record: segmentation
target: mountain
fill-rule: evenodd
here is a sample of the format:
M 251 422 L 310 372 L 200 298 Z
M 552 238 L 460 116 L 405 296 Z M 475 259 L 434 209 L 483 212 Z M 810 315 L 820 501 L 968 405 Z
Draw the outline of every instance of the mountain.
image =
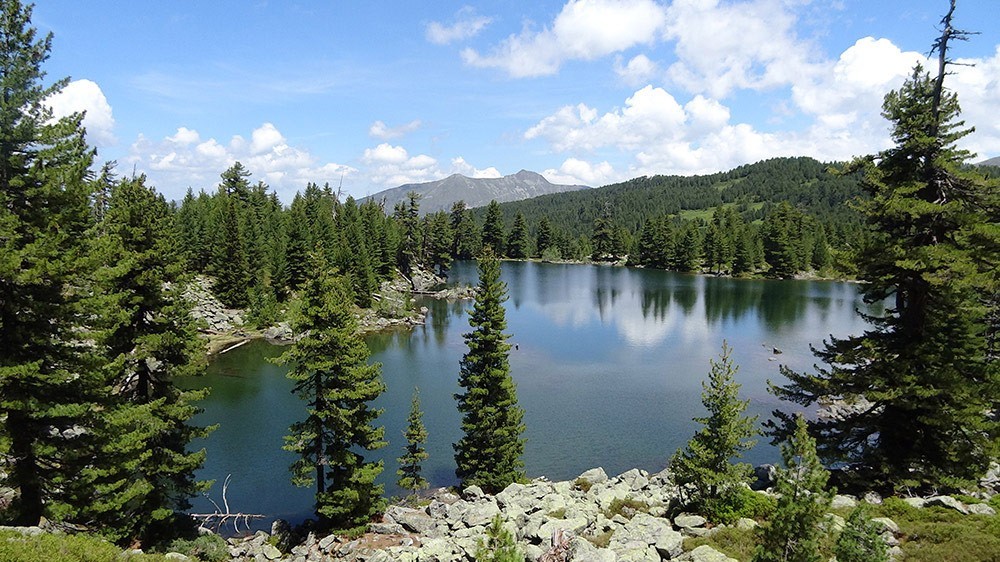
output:
M 514 174 L 498 178 L 470 178 L 457 173 L 440 180 L 422 183 L 407 184 L 379 192 L 364 199 L 384 200 L 386 210 L 391 211 L 396 203 L 406 201 L 408 193 L 412 191 L 420 194 L 420 213 L 425 214 L 441 210 L 448 211 L 455 202 L 463 200 L 469 208 L 487 206 L 492 199 L 498 202 L 511 202 L 550 194 L 587 189 L 589 186 L 552 184 L 540 174 L 526 170 L 522 170 Z
M 978 166 L 991 166 L 1000 167 L 1000 156 L 992 158 L 983 161 L 976 164 Z

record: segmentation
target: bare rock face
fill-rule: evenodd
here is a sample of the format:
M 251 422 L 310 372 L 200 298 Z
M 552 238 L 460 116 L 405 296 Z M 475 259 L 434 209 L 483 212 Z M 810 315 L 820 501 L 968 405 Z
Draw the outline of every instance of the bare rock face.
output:
M 204 322 L 204 329 L 210 333 L 220 334 L 230 332 L 235 329 L 241 328 L 244 324 L 242 311 L 235 309 L 227 309 L 211 292 L 213 281 L 207 277 L 198 276 L 183 290 L 183 295 L 192 305 L 191 314 L 195 319 Z

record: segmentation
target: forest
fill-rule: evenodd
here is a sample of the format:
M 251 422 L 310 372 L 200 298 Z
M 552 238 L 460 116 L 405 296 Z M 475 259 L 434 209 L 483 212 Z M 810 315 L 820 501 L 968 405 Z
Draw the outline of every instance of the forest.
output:
M 361 204 L 326 185 L 307 184 L 287 206 L 238 161 L 221 173 L 219 182 L 170 203 L 139 173 L 123 177 L 88 145 L 81 113 L 54 120 L 45 100 L 68 82 L 44 80 L 52 36 L 39 37 L 31 24 L 31 7 L 4 0 L 0 67 L 0 339 L 0 483 L 9 492 L 0 503 L 0 522 L 27 527 L 51 520 L 69 530 L 90 529 L 119 546 L 162 544 L 194 531 L 189 499 L 211 485 L 194 477 L 206 453 L 189 445 L 214 429 L 192 424 L 202 392 L 183 391 L 174 380 L 202 372 L 207 357 L 182 289 L 196 274 L 213 278 L 215 295 L 228 307 L 246 309 L 249 324 L 260 328 L 288 318 L 301 338 L 280 357 L 304 403 L 302 421 L 290 427 L 285 447 L 299 458 L 291 468 L 293 483 L 316 487 L 317 531 L 360 535 L 387 505 L 376 479 L 383 469 L 363 454 L 386 444 L 373 401 L 385 387 L 357 330 L 356 309 L 381 307 L 380 284 L 427 269 L 445 275 L 454 260 L 478 259 L 479 274 L 456 398 L 465 437 L 455 445 L 456 473 L 464 486 L 492 494 L 524 481 L 522 414 L 509 373 L 502 258 L 608 262 L 705 274 L 788 278 L 806 274 L 857 278 L 867 302 L 890 302 L 885 316 L 870 319 L 870 331 L 817 344 L 814 372 L 783 371 L 784 383 L 771 385 L 775 397 L 812 409 L 832 397 L 853 405 L 841 417 L 809 419 L 778 409 L 765 426 L 784 457 L 773 505 L 745 492 L 750 468 L 735 462 L 753 438 L 726 345 L 704 386 L 705 428 L 669 461 L 681 499 L 670 509 L 697 511 L 722 524 L 748 515 L 763 520 L 753 539 L 754 560 L 819 560 L 823 514 L 835 490 L 876 491 L 885 496 L 972 490 L 998 457 L 1000 392 L 1000 188 L 994 170 L 967 167 L 968 154 L 955 145 L 970 129 L 963 125 L 956 95 L 946 89 L 948 40 L 964 36 L 950 27 L 950 11 L 935 47 L 941 61 L 933 74 L 918 66 L 900 89 L 887 94 L 882 111 L 891 124 L 893 148 L 846 163 L 824 164 L 808 158 L 774 159 L 703 177 L 653 176 L 600 188 L 475 209 L 456 203 L 450 212 L 421 213 L 418 196 L 387 210 L 375 200 Z M 400 482 L 416 492 L 423 488 L 419 398 L 414 397 Z M 477 560 L 494 560 L 512 548 L 498 521 Z M 867 527 L 859 520 L 860 537 L 844 549 L 861 548 Z

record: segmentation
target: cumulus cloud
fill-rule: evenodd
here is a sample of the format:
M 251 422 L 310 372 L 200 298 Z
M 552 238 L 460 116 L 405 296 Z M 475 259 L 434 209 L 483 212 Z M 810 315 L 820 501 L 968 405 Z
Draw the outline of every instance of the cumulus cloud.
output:
M 678 60 L 668 68 L 668 75 L 674 84 L 693 93 L 706 93 L 716 98 L 723 98 L 738 89 L 763 89 L 787 85 L 819 71 L 814 62 L 817 57 L 814 45 L 795 36 L 796 16 L 782 0 L 751 0 L 746 2 L 721 4 L 718 0 L 675 0 L 667 10 L 666 38 L 675 42 L 675 50 Z
M 169 199 L 180 199 L 188 187 L 212 191 L 219 181 L 219 175 L 236 161 L 243 163 L 254 175 L 275 190 L 284 201 L 289 202 L 293 193 L 302 189 L 308 182 L 336 184 L 343 177 L 356 175 L 357 169 L 346 165 L 321 161 L 304 149 L 290 146 L 285 138 L 272 123 L 265 123 L 251 132 L 249 143 L 244 137 L 237 135 L 224 143 L 212 138 L 203 139 L 196 130 L 180 127 L 175 133 L 156 141 L 141 135 L 132 145 L 126 161 L 149 175 L 152 183 Z
M 626 63 L 622 65 L 622 57 L 617 57 L 614 69 L 615 73 L 627 84 L 631 86 L 637 86 L 647 82 L 657 74 L 659 70 L 656 63 L 651 60 L 644 54 L 639 54 L 631 59 Z
M 452 173 L 456 173 L 464 175 L 468 177 L 477 178 L 499 178 L 503 175 L 494 167 L 488 167 L 484 169 L 479 169 L 465 161 L 463 157 L 459 156 L 451 159 L 451 167 Z
M 658 36 L 665 22 L 664 10 L 654 0 L 569 0 L 551 24 L 536 32 L 529 24 L 518 34 L 510 36 L 485 54 L 471 48 L 465 49 L 460 53 L 465 63 L 475 67 L 503 69 L 511 77 L 527 77 L 555 74 L 564 62 L 570 60 L 589 60 L 623 51 L 636 45 L 653 42 Z
M 414 120 L 408 123 L 395 127 L 390 127 L 380 120 L 376 120 L 369 128 L 369 135 L 375 138 L 386 140 L 401 137 L 420 128 L 421 124 L 421 120 Z
M 432 43 L 443 45 L 472 38 L 492 22 L 492 18 L 478 15 L 473 8 L 467 6 L 459 10 L 451 24 L 444 24 L 434 21 L 430 22 L 426 28 L 426 39 Z
M 115 125 L 112 109 L 100 87 L 91 80 L 82 79 L 70 82 L 65 88 L 46 99 L 46 104 L 51 108 L 54 117 L 58 118 L 79 112 L 86 112 L 83 123 L 87 131 L 88 140 L 99 147 L 114 145 L 117 142 L 113 133 Z
M 404 184 L 430 181 L 442 177 L 436 159 L 422 154 L 411 157 L 404 147 L 382 143 L 375 147 L 365 149 L 361 161 L 368 166 L 367 173 L 373 183 L 388 187 L 392 187 Z
M 546 179 L 553 183 L 571 185 L 580 184 L 578 185 L 601 186 L 621 179 L 611 164 L 605 161 L 595 164 L 575 158 L 567 158 L 558 169 L 547 169 L 541 173 Z

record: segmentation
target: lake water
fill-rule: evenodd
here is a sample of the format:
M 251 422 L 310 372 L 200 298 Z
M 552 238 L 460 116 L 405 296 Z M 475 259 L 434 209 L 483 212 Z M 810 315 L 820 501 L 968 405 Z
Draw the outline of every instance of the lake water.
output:
M 809 349 L 832 334 L 840 337 L 861 332 L 866 326 L 855 310 L 868 310 L 854 284 L 823 281 L 740 280 L 606 266 L 504 262 L 501 276 L 508 285 L 507 320 L 512 348 L 510 362 L 526 424 L 525 462 L 528 475 L 567 480 L 596 465 L 613 475 L 635 467 L 657 472 L 698 427 L 691 419 L 704 413 L 700 402 L 701 384 L 726 339 L 732 347 L 744 398 L 750 398 L 750 412 L 766 419 L 774 407 L 791 408 L 767 394 L 767 380 L 783 381 L 778 364 L 806 371 L 815 361 Z M 228 499 L 233 511 L 260 513 L 297 523 L 312 514 L 313 489 L 292 487 L 287 468 L 294 457 L 280 448 L 289 424 L 304 415 L 304 404 L 293 396 L 284 369 L 266 361 L 283 350 L 262 342 L 253 342 L 215 359 L 207 375 L 187 383 L 213 389 L 195 423 L 221 425 L 204 443 L 209 456 L 199 478 L 218 480 L 210 495 L 221 505 L 221 482 L 232 473 Z M 402 436 L 414 387 L 419 387 L 429 438 L 425 475 L 434 487 L 456 484 L 452 444 L 460 438 L 459 417 L 455 404 L 460 357 L 467 351 L 461 334 L 469 331 L 466 311 L 472 302 L 424 300 L 417 303 L 430 309 L 426 324 L 415 329 L 367 336 L 373 360 L 381 363 L 387 392 L 378 400 L 389 445 L 372 455 L 385 461 L 384 481 L 387 495 L 401 494 L 395 485 L 397 462 L 405 442 Z M 755 464 L 778 461 L 777 450 L 762 439 L 746 460 Z M 475 263 L 456 263 L 450 280 L 475 284 Z M 206 498 L 195 498 L 195 510 L 214 510 Z

